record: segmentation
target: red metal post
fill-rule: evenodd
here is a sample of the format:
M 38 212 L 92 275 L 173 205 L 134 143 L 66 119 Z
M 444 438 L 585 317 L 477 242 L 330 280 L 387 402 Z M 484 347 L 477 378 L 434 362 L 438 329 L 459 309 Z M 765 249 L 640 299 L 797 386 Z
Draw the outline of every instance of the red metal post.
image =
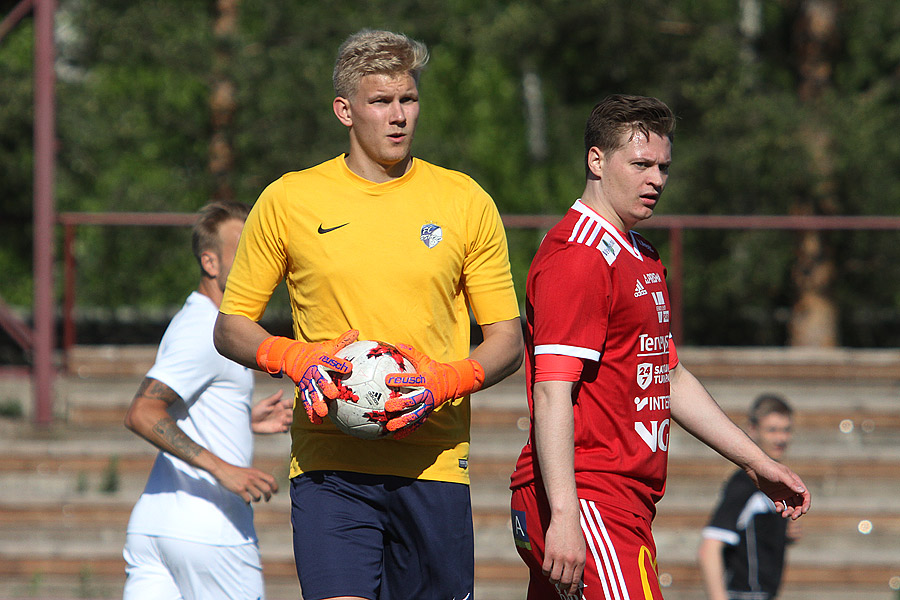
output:
M 21 0 L 7 15 L 0 23 L 0 40 L 2 40 L 32 9 L 33 5 L 33 0 Z
M 34 0 L 35 35 L 34 78 L 34 147 L 35 160 L 34 169 L 34 350 L 33 356 L 34 366 L 32 371 L 35 407 L 34 420 L 39 425 L 49 425 L 52 420 L 53 386 L 55 371 L 53 361 L 54 333 L 53 236 L 55 217 L 54 192 L 53 188 L 55 160 L 55 117 L 54 90 L 55 84 L 54 61 L 54 20 L 56 0 Z
M 76 335 L 74 323 L 74 308 L 76 292 L 76 269 L 74 249 L 76 234 L 76 225 L 69 223 L 64 223 L 64 244 L 63 248 L 64 258 L 63 262 L 64 274 L 63 319 L 63 338 L 62 342 L 64 367 L 68 370 L 68 360 L 69 352 L 76 342 Z

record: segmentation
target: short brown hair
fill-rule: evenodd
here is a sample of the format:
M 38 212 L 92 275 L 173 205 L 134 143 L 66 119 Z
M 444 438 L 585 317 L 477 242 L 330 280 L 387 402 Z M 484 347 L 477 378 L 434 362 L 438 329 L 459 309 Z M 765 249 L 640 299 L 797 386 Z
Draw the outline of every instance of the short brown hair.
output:
M 403 34 L 380 30 L 363 29 L 347 38 L 340 47 L 333 73 L 333 85 L 337 96 L 347 98 L 355 94 L 363 76 L 371 74 L 401 75 L 408 72 L 418 83 L 419 76 L 429 57 L 426 46 L 421 42 L 414 40 Z
M 751 425 L 757 426 L 762 418 L 770 414 L 775 413 L 783 415 L 787 417 L 792 417 L 794 411 L 782 397 L 775 394 L 763 394 L 755 399 L 749 411 L 748 417 Z
M 605 154 L 613 152 L 622 145 L 622 134 L 630 131 L 632 137 L 639 132 L 648 137 L 651 132 L 672 140 L 676 122 L 674 114 L 666 104 L 655 98 L 649 97 L 617 94 L 608 96 L 594 107 L 586 123 L 584 138 L 586 163 L 588 151 L 595 146 Z
M 215 201 L 204 206 L 198 213 L 198 217 L 192 229 L 192 250 L 195 257 L 202 266 L 201 258 L 202 252 L 211 251 L 221 254 L 222 246 L 219 230 L 222 224 L 229 220 L 234 219 L 245 221 L 251 208 L 242 202 L 232 201 Z

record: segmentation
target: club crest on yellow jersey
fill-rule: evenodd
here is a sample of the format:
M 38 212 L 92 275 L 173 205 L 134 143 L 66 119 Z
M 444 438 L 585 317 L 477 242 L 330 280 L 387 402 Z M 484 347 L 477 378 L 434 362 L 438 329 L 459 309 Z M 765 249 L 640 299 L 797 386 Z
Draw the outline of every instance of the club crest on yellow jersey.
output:
M 420 232 L 420 238 L 428 248 L 434 248 L 442 239 L 442 228 L 434 223 L 428 223 L 423 225 Z

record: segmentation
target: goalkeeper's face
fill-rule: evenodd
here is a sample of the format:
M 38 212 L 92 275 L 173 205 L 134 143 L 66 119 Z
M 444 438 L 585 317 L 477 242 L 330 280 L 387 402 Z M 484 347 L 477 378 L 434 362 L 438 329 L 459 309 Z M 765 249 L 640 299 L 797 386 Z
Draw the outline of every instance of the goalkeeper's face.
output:
M 398 74 L 370 74 L 362 77 L 356 92 L 350 99 L 337 98 L 335 102 L 335 111 L 339 119 L 350 128 L 350 161 L 366 170 L 366 163 L 373 166 L 377 165 L 389 172 L 395 167 L 405 168 L 410 152 L 419 114 L 419 97 L 415 79 L 408 73 Z

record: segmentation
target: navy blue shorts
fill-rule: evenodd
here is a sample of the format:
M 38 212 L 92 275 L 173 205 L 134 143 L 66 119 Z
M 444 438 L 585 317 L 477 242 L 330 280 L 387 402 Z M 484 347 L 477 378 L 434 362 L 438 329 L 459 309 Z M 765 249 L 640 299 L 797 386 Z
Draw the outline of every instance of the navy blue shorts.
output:
M 319 600 L 340 596 L 356 596 L 373 600 L 443 600 L 472 598 L 474 579 L 474 540 L 469 486 L 461 484 L 338 471 L 313 471 L 291 479 L 291 494 L 294 555 L 304 600 Z

